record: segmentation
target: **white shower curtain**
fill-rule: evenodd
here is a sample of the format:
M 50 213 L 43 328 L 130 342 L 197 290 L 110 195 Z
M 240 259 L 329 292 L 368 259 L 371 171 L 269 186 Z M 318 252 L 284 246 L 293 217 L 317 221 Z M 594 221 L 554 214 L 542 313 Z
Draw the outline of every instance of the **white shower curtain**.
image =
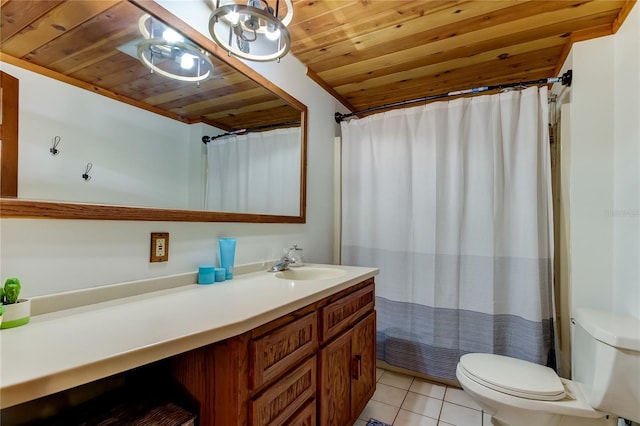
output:
M 248 134 L 217 139 L 207 143 L 207 189 L 206 206 L 207 210 L 227 212 L 242 212 L 281 215 L 298 215 L 300 211 L 299 203 L 301 139 L 300 128 L 296 127 Z
M 381 269 L 377 280 L 378 358 L 394 365 L 444 379 L 455 379 L 455 368 L 461 354 L 472 352 L 504 354 L 543 364 L 553 363 L 552 230 L 547 89 L 534 87 L 521 91 L 434 103 L 424 106 L 394 111 L 342 123 L 343 151 L 343 213 L 342 264 L 376 266 Z

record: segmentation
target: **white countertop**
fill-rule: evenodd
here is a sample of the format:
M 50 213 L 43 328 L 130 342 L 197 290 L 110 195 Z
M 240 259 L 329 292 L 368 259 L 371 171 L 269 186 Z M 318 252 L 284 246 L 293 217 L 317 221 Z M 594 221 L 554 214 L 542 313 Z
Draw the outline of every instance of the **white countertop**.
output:
M 346 270 L 346 275 L 336 278 L 314 281 L 292 281 L 280 279 L 264 271 L 237 276 L 233 280 L 209 285 L 190 285 L 68 309 L 32 317 L 30 324 L 0 331 L 0 407 L 4 408 L 83 384 L 238 335 L 376 275 L 379 269 L 347 266 L 313 265 Z

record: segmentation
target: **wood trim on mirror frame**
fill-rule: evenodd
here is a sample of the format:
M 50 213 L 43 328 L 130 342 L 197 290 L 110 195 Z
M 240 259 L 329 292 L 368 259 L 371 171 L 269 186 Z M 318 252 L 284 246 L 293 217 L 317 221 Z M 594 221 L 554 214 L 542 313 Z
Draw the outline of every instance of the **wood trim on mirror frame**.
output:
M 5 197 L 16 198 L 18 189 L 18 173 L 17 169 L 18 165 L 18 125 L 19 119 L 18 115 L 19 105 L 19 80 L 11 75 L 0 71 L 0 97 L 2 104 L 1 110 L 2 117 L 0 121 L 0 140 L 2 141 L 0 155 L 0 197 Z
M 160 209 L 152 208 L 75 203 L 40 201 L 13 199 L 0 199 L 0 217 L 43 219 L 69 219 L 147 221 L 194 222 L 239 222 L 262 223 L 305 223 L 305 216 L 286 216 L 240 213 L 213 212 L 171 209 Z
M 98 220 L 161 221 L 200 222 L 286 223 L 306 223 L 306 177 L 307 155 L 307 106 L 268 80 L 238 59 L 230 56 L 212 41 L 151 0 L 127 0 L 163 21 L 185 35 L 231 67 L 245 75 L 268 90 L 284 99 L 301 112 L 301 125 L 300 200 L 300 214 L 296 216 L 268 215 L 262 214 L 217 212 L 105 205 L 86 203 L 56 202 L 28 200 L 0 197 L 0 218 L 69 219 Z M 17 158 L 12 172 L 17 182 Z M 17 153 L 17 137 L 15 143 Z

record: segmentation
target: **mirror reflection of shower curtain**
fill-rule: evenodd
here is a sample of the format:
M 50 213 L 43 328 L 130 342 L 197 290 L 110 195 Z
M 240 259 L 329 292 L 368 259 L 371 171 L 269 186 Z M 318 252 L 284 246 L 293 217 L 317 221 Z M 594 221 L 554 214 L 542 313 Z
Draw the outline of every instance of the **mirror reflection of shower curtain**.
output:
M 208 159 L 206 208 L 211 211 L 232 212 L 243 212 L 280 215 L 299 215 L 300 171 L 301 139 L 300 128 L 287 128 L 217 139 L 207 143 L 207 155 Z
M 342 264 L 380 267 L 376 290 L 378 360 L 437 378 L 455 380 L 455 369 L 460 356 L 470 352 L 497 353 L 544 364 L 553 364 L 553 313 L 552 290 L 553 232 L 551 205 L 547 89 L 533 87 L 523 91 L 434 103 L 419 107 L 392 111 L 342 123 L 343 149 L 343 173 Z

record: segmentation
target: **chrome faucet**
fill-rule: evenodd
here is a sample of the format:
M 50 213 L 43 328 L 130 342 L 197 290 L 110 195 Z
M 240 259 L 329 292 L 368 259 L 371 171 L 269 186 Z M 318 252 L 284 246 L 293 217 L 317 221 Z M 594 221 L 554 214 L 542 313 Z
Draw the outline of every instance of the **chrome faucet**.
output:
M 280 260 L 269 269 L 268 272 L 278 272 L 283 271 L 289 269 L 289 266 L 291 262 L 291 259 L 287 256 L 283 256 Z

